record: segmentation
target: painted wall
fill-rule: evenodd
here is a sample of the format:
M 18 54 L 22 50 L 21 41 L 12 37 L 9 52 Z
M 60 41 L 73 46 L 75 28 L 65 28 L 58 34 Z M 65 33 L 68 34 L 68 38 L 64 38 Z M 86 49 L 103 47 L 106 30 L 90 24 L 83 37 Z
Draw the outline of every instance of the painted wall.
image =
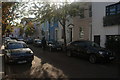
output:
M 58 21 L 53 21 L 52 23 L 51 21 L 50 32 L 50 40 L 51 40 L 55 41 L 56 39 L 55 35 L 55 33 L 56 35 L 55 30 L 58 26 Z
M 84 18 L 80 18 L 80 16 L 77 16 L 73 18 L 73 25 L 74 23 L 73 32 L 73 41 L 82 39 L 86 40 L 90 40 L 90 34 L 91 30 L 90 32 L 91 25 L 91 21 L 92 21 L 91 17 L 89 17 L 89 9 L 91 5 L 91 3 L 89 2 L 85 2 L 80 4 L 79 2 L 81 8 L 85 9 L 84 10 Z M 80 37 L 80 26 L 82 28 L 83 32 L 83 38 Z

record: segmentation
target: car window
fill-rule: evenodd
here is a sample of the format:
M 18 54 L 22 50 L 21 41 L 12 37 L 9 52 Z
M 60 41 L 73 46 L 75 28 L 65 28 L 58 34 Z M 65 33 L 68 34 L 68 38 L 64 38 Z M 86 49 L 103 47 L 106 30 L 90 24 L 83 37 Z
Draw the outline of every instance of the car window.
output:
M 7 45 L 7 49 L 13 49 L 24 48 L 28 46 L 22 43 L 11 43 Z
M 79 42 L 78 45 L 84 48 L 88 46 L 87 45 L 85 42 Z
M 23 44 L 23 48 L 28 48 L 28 45 L 27 44 Z
M 96 43 L 94 42 L 89 42 L 91 41 L 87 42 L 86 41 L 87 46 L 99 48 L 101 47 Z

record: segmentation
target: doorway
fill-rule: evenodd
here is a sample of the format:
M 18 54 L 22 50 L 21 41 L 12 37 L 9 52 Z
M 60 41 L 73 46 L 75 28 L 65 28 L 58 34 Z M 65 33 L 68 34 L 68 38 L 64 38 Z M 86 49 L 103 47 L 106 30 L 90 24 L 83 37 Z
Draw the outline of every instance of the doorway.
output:
M 100 45 L 100 35 L 95 35 L 94 38 L 94 42 Z

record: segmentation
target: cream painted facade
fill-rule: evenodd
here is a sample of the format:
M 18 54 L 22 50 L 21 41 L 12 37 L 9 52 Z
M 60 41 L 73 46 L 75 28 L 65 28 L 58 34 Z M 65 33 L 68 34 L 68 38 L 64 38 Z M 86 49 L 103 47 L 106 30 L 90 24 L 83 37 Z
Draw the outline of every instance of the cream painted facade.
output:
M 120 25 L 116 25 L 104 27 L 103 24 L 103 18 L 106 14 L 106 6 L 109 5 L 116 3 L 114 2 L 93 2 L 92 5 L 92 16 L 93 14 L 92 19 L 92 40 L 93 42 L 95 37 L 93 36 L 98 35 L 100 36 L 100 45 L 103 47 L 105 47 L 106 35 L 120 35 Z
M 92 15 L 91 15 L 90 14 L 90 8 L 92 8 L 91 3 L 92 2 L 85 2 L 80 4 L 81 5 L 81 9 L 84 9 L 84 17 L 82 18 L 79 16 L 74 17 L 73 20 L 74 27 L 73 30 L 73 41 L 82 39 L 86 40 L 90 40 L 91 38 L 90 39 L 91 35 L 91 25 L 92 17 L 91 19 Z M 92 14 L 92 11 L 91 13 Z

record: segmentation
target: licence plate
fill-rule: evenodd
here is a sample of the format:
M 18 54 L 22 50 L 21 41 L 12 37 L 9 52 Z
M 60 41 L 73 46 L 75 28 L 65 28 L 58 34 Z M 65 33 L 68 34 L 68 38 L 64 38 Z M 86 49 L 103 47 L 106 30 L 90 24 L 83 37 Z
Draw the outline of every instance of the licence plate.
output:
M 28 61 L 18 61 L 18 63 L 26 63 Z
M 115 58 L 113 57 L 109 57 L 110 60 Z

